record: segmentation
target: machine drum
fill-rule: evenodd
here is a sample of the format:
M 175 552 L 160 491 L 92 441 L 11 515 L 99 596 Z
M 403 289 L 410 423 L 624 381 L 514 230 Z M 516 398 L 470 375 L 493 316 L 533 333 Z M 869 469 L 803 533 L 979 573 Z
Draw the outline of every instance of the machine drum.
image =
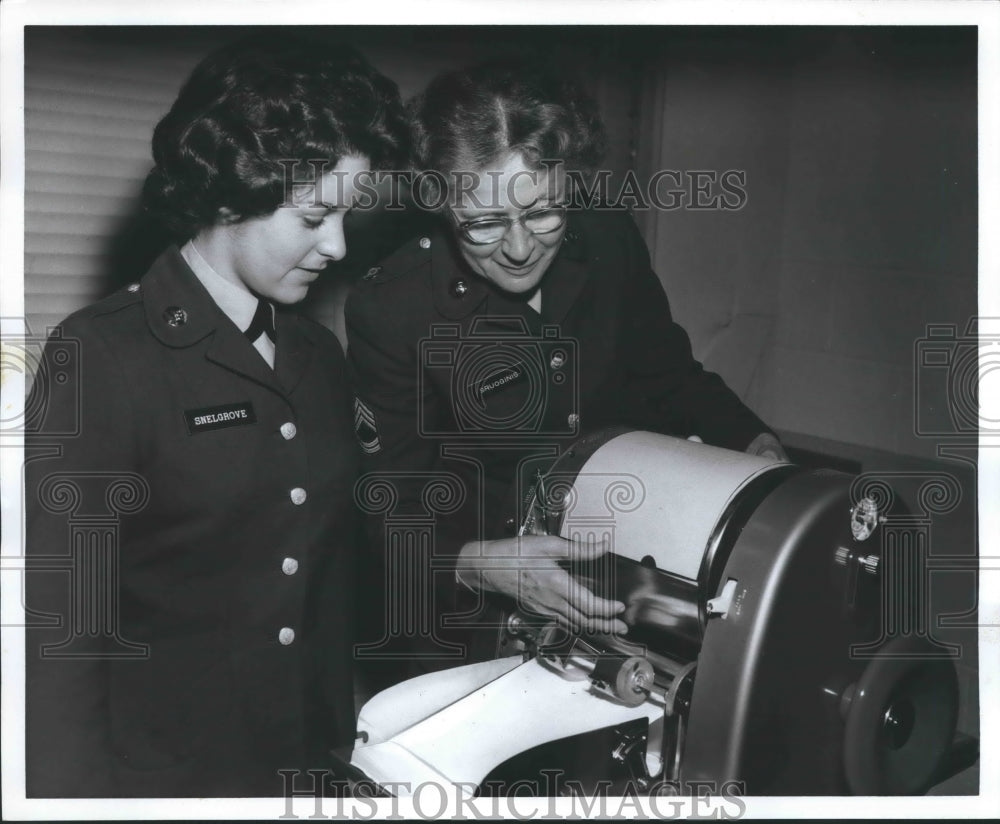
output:
M 847 782 L 852 793 L 860 795 L 905 795 L 926 792 L 951 745 L 958 715 L 958 685 L 956 672 L 951 660 L 930 657 L 939 651 L 922 638 L 902 637 L 889 641 L 866 667 L 856 684 L 845 692 L 842 708 L 845 713 L 844 765 Z

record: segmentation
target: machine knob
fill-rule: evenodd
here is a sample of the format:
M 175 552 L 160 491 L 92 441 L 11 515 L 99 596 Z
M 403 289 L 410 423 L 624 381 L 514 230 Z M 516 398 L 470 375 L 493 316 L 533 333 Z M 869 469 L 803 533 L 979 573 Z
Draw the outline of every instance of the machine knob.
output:
M 862 570 L 871 575 L 877 575 L 879 570 L 880 560 L 880 556 L 876 554 L 870 554 L 866 556 L 855 556 L 851 550 L 845 547 L 837 547 L 834 559 L 835 563 L 841 566 L 848 566 L 853 558 L 857 558 L 858 563 Z
M 654 676 L 652 667 L 646 659 L 638 657 L 631 657 L 624 662 L 620 668 L 615 679 L 614 694 L 627 706 L 638 706 L 646 700 L 649 691 L 653 685 Z
M 866 496 L 856 503 L 850 510 L 850 525 L 854 540 L 860 542 L 868 539 L 880 523 L 885 521 L 885 517 L 880 515 L 877 502 L 873 498 Z
M 648 660 L 637 655 L 622 659 L 611 656 L 602 656 L 588 661 L 574 657 L 574 663 L 591 669 L 589 676 L 594 690 L 618 701 L 626 706 L 635 707 L 645 703 L 654 684 L 654 671 Z

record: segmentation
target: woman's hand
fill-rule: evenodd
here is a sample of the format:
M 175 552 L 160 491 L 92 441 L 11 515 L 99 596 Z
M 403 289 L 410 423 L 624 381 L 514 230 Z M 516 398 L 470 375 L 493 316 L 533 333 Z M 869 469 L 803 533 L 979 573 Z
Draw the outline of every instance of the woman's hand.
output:
M 773 435 L 769 433 L 761 433 L 752 441 L 746 449 L 746 453 L 763 457 L 769 457 L 781 461 L 788 461 L 789 459 L 783 448 L 777 438 Z
M 460 581 L 477 590 L 487 590 L 514 598 L 522 610 L 554 617 L 562 624 L 578 631 L 624 634 L 629 627 L 618 617 L 626 608 L 622 602 L 599 597 L 573 578 L 560 563 L 592 560 L 606 554 L 607 544 L 587 544 L 572 542 L 557 536 L 536 535 L 490 541 L 465 543 L 458 557 L 457 570 Z

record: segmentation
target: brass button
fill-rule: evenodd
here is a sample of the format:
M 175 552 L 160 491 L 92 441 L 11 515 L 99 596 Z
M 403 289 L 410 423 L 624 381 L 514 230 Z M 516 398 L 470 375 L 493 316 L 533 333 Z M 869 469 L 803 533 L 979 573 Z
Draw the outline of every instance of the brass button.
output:
M 293 504 L 297 506 L 301 505 L 307 500 L 307 494 L 305 489 L 298 487 L 290 490 L 290 498 Z
M 295 631 L 289 627 L 284 627 L 279 630 L 278 637 L 279 643 L 283 645 L 290 645 L 295 640 Z
M 294 558 L 290 557 L 285 557 L 281 567 L 284 574 L 288 576 L 294 575 L 297 572 L 299 565 L 298 561 Z
M 291 422 L 286 422 L 281 425 L 280 432 L 285 440 L 291 440 L 297 435 L 297 428 L 295 424 Z
M 453 297 L 461 299 L 468 293 L 469 287 L 466 281 L 461 279 L 459 279 L 452 282 L 450 286 L 450 292 Z
M 567 422 L 570 429 L 574 429 L 578 428 L 580 420 L 580 416 L 576 413 L 570 413 L 567 418 Z
M 419 244 L 420 248 L 425 249 L 425 250 L 430 248 L 432 244 L 429 237 L 421 237 L 419 240 Z
M 183 325 L 187 322 L 188 316 L 186 310 L 180 307 L 174 306 L 170 306 L 165 309 L 162 316 L 165 322 L 170 326 L 175 328 Z
M 561 368 L 566 363 L 566 355 L 561 351 L 557 351 L 552 354 L 550 361 L 550 368 L 555 369 Z

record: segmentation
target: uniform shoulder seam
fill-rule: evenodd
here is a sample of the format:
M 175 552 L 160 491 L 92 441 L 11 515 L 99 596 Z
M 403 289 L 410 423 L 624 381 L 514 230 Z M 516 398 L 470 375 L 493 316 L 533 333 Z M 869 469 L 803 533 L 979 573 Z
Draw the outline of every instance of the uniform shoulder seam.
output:
M 141 304 L 142 298 L 139 290 L 131 291 L 126 287 L 94 303 L 84 307 L 69 315 L 64 322 L 77 319 L 90 318 L 95 318 L 115 313 L 129 307 Z
M 360 279 L 359 285 L 368 286 L 376 286 L 396 280 L 415 271 L 430 265 L 431 260 L 430 247 L 427 238 L 413 238 L 376 264 L 370 267 Z

